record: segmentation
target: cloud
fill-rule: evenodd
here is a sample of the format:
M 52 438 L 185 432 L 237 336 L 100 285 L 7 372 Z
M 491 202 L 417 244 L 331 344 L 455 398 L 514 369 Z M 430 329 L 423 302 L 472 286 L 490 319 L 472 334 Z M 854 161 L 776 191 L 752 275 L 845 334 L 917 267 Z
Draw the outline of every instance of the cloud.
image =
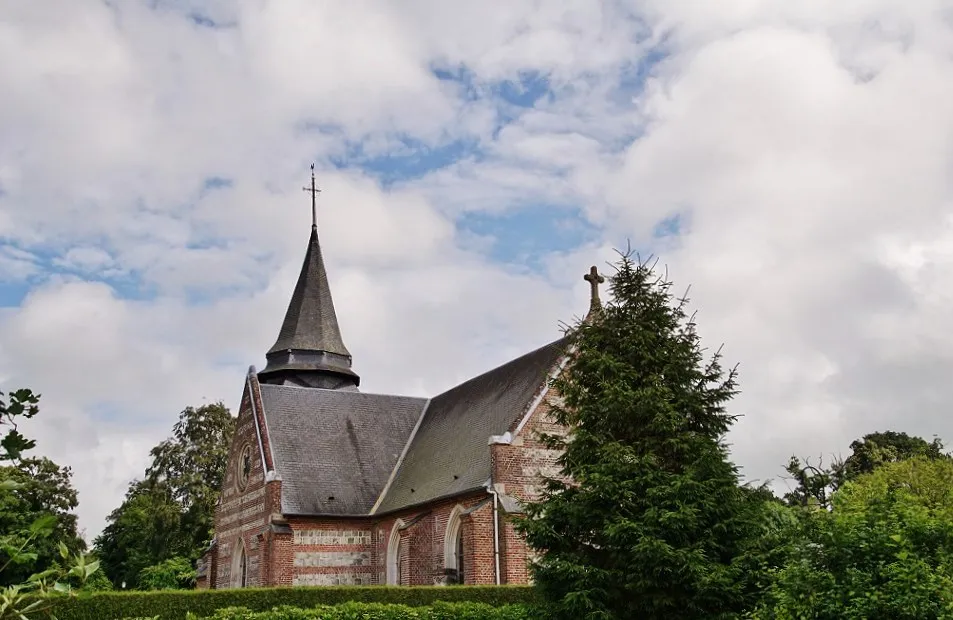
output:
M 0 10 L 0 80 L 8 87 L 0 112 L 0 390 L 26 385 L 43 393 L 43 411 L 32 426 L 43 452 L 76 471 L 81 523 L 92 536 L 185 406 L 221 399 L 235 408 L 244 372 L 273 343 L 300 265 L 309 229 L 308 165 L 317 163 L 319 227 L 343 335 L 367 390 L 429 395 L 558 336 L 558 324 L 586 311 L 584 272 L 630 241 L 643 253 L 658 252 L 678 287 L 691 284 L 704 340 L 741 364 L 740 422 L 729 437 L 736 459 L 750 478 L 775 477 L 788 456 L 840 452 L 857 436 L 886 428 L 953 439 L 946 403 L 953 360 L 949 314 L 953 249 L 951 163 L 953 17 L 944 3 L 727 1 L 715 8 L 695 2 L 489 2 L 472 4 L 366 1 L 333 7 L 300 2 L 162 2 L 11 4 Z
M 953 371 L 953 354 L 944 336 L 951 326 L 940 310 L 947 302 L 921 285 L 924 278 L 949 278 L 949 210 L 953 200 L 949 176 L 953 114 L 942 102 L 949 99 L 953 63 L 931 50 L 934 26 L 909 21 L 903 30 L 877 22 L 870 28 L 878 36 L 839 38 L 841 15 L 836 11 L 826 29 L 775 15 L 745 16 L 730 34 L 691 11 L 682 16 L 711 38 L 658 69 L 640 103 L 649 121 L 643 137 L 631 145 L 608 193 L 612 213 L 623 228 L 644 229 L 667 215 L 686 213 L 691 225 L 668 256 L 678 280 L 690 281 L 702 311 L 703 333 L 727 344 L 729 358 L 741 361 L 743 390 L 737 406 L 748 414 L 733 434 L 737 457 L 751 475 L 766 477 L 783 456 L 843 452 L 850 440 L 864 433 L 894 427 L 928 436 L 953 434 L 945 409 L 953 394 L 939 377 Z
M 39 272 L 39 269 L 36 263 L 36 257 L 31 253 L 10 245 L 0 245 L 0 281 L 21 281 Z

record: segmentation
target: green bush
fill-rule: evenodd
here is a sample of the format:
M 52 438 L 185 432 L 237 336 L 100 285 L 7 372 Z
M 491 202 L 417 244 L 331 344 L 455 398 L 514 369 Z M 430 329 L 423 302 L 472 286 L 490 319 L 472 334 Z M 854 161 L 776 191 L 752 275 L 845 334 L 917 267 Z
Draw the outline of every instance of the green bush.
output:
M 127 618 L 155 618 L 159 620 L 185 620 L 190 611 L 194 618 L 210 617 L 221 609 L 232 607 L 245 608 L 251 612 L 264 612 L 282 606 L 310 610 L 322 605 L 340 605 L 348 602 L 398 604 L 410 607 L 428 607 L 438 602 L 483 603 L 492 607 L 531 603 L 535 601 L 534 589 L 526 586 L 458 586 L 452 587 L 430 586 L 413 588 L 380 586 L 331 586 L 323 587 L 248 588 L 243 589 L 135 592 L 101 592 L 86 594 L 58 602 L 56 613 L 58 620 L 113 620 Z M 440 616 L 421 616 L 425 618 L 440 618 Z
M 196 571 L 192 563 L 188 558 L 177 556 L 165 560 L 159 563 L 140 570 L 138 583 L 139 589 L 144 590 L 193 589 L 196 581 Z
M 525 620 L 529 617 L 527 607 L 519 605 L 509 605 L 496 607 L 483 603 L 451 603 L 439 601 L 428 607 L 414 607 L 399 604 L 361 603 L 354 602 L 331 606 L 324 605 L 308 609 L 304 609 L 288 606 L 282 606 L 270 611 L 256 612 L 240 607 L 222 608 L 211 616 L 202 619 L 190 613 L 189 620 Z

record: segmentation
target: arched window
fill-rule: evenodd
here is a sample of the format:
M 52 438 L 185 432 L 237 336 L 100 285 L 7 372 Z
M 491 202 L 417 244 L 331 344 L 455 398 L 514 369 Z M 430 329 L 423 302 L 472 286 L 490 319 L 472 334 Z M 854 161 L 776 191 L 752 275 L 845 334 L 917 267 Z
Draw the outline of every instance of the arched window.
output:
M 445 572 L 453 583 L 464 583 L 465 578 L 464 569 L 465 560 L 464 555 L 462 514 L 464 510 L 461 505 L 457 505 L 451 512 L 448 518 L 445 534 L 444 544 L 445 548 Z
M 393 526 L 388 543 L 387 548 L 386 581 L 387 585 L 401 585 L 401 566 L 402 546 L 401 542 L 400 529 L 404 524 L 402 520 L 398 519 Z

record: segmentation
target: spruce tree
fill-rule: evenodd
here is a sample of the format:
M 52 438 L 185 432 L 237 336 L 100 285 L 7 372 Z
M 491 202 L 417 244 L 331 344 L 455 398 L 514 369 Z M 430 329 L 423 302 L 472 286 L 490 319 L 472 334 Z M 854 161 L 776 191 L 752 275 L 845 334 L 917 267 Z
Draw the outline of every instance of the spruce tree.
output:
M 561 398 L 553 416 L 570 431 L 567 437 L 543 436 L 549 446 L 563 450 L 560 462 L 562 477 L 546 479 L 539 501 L 529 504 L 517 526 L 537 553 L 532 569 L 535 582 L 548 606 L 547 617 L 562 618 L 679 619 L 732 617 L 747 605 L 743 555 L 756 525 L 755 505 L 763 506 L 763 498 L 739 485 L 737 468 L 729 461 L 723 439 L 735 417 L 726 413 L 726 404 L 736 392 L 736 370 L 722 371 L 720 351 L 709 356 L 700 343 L 693 318 L 686 315 L 687 297 L 675 298 L 669 282 L 648 265 L 623 252 L 609 280 L 612 300 L 567 330 L 569 362 L 552 385 Z

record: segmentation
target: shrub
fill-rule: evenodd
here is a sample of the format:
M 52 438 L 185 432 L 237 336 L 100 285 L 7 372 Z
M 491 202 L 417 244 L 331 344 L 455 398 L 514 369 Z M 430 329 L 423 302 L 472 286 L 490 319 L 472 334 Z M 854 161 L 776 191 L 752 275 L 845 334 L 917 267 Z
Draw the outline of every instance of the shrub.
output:
M 188 558 L 177 556 L 140 570 L 138 583 L 141 590 L 193 589 L 196 581 L 196 571 L 192 563 Z
M 483 603 L 491 607 L 532 603 L 535 599 L 534 589 L 526 586 L 459 586 L 455 587 L 425 586 L 412 588 L 380 586 L 330 586 L 323 587 L 247 588 L 243 589 L 135 592 L 100 592 L 83 595 L 60 602 L 56 609 L 57 620 L 112 620 L 126 618 L 155 618 L 159 620 L 185 620 L 189 611 L 196 618 L 208 617 L 225 608 L 245 608 L 251 612 L 265 612 L 281 606 L 309 610 L 319 606 L 339 605 L 350 602 L 398 604 L 413 607 L 431 606 L 438 602 Z
M 188 615 L 189 620 L 524 620 L 529 617 L 527 608 L 519 605 L 511 605 L 496 607 L 483 603 L 451 603 L 439 601 L 428 607 L 413 607 L 399 604 L 361 603 L 354 602 L 331 606 L 324 605 L 309 609 L 305 609 L 288 606 L 282 606 L 270 611 L 254 612 L 242 607 L 233 607 L 220 609 L 211 616 L 201 619 L 193 614 Z

